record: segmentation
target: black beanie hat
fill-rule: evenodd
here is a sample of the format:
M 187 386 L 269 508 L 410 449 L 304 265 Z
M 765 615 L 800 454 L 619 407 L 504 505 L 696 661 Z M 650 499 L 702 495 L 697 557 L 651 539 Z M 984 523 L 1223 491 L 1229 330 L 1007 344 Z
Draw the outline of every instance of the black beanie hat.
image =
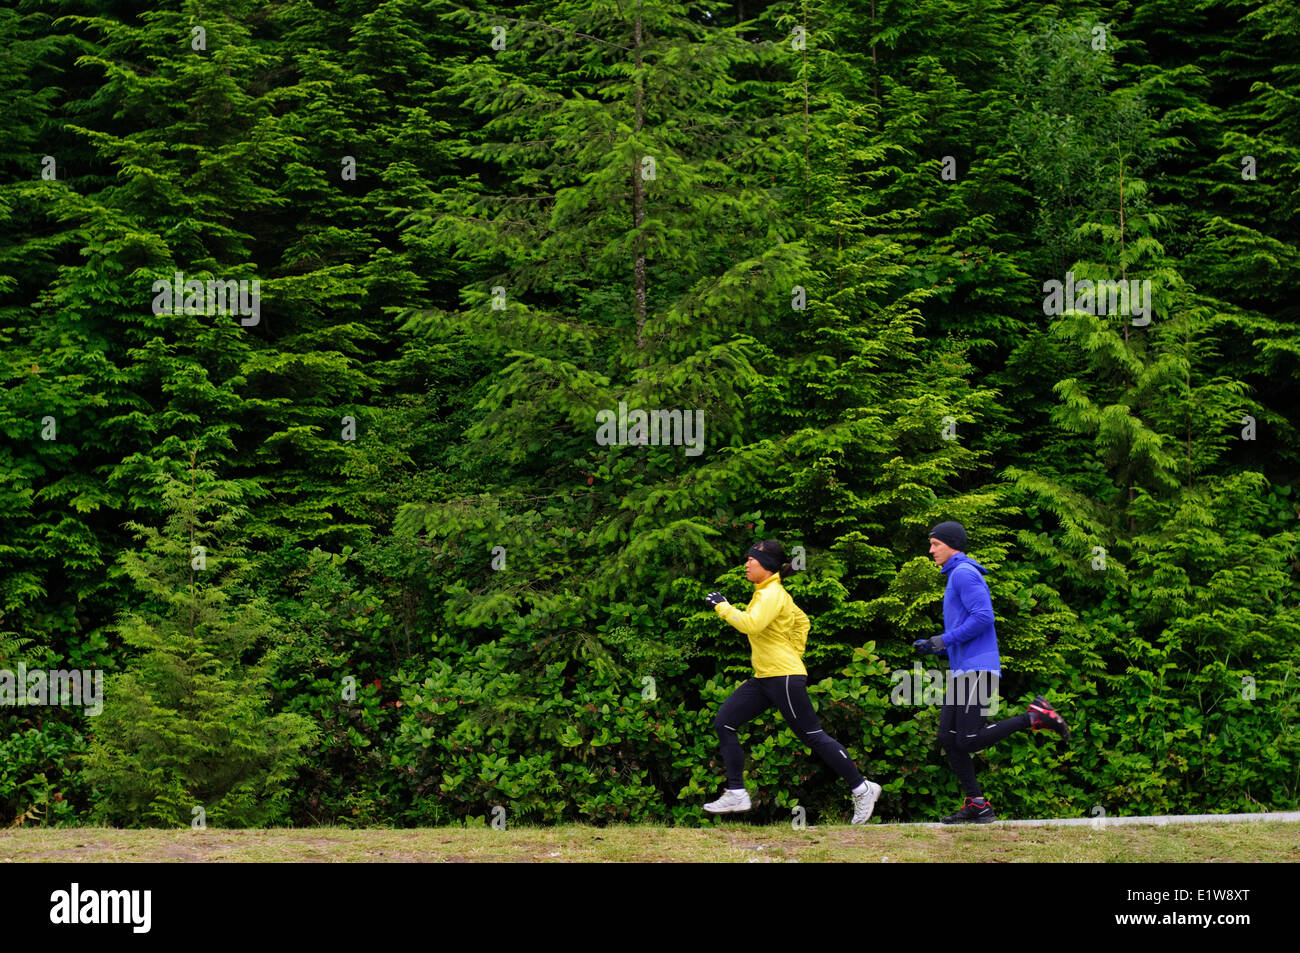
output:
M 769 540 L 750 548 L 746 555 L 757 560 L 763 568 L 770 572 L 778 572 L 785 560 L 784 550 L 779 542 Z
M 966 532 L 962 524 L 954 521 L 947 521 L 937 525 L 930 530 L 929 536 L 946 544 L 955 550 L 964 552 L 966 550 L 967 540 Z

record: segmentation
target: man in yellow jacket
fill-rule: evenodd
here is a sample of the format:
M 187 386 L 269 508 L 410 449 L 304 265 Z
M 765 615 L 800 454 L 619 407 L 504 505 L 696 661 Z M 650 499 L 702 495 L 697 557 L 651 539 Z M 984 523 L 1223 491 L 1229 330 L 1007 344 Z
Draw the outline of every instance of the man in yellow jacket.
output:
M 744 752 L 739 743 L 737 729 L 772 706 L 777 707 L 793 731 L 850 786 L 854 805 L 853 824 L 862 824 L 869 820 L 882 787 L 864 779 L 842 745 L 822 730 L 806 690 L 807 672 L 801 660 L 810 626 L 807 616 L 795 603 L 781 583 L 794 572 L 779 541 L 767 540 L 751 548 L 746 561 L 746 577 L 755 584 L 753 597 L 744 611 L 731 605 L 716 591 L 704 600 L 722 618 L 749 638 L 754 676 L 739 687 L 721 706 L 715 721 L 727 777 L 727 789 L 720 798 L 703 806 L 711 813 L 745 812 L 752 806 L 743 782 Z

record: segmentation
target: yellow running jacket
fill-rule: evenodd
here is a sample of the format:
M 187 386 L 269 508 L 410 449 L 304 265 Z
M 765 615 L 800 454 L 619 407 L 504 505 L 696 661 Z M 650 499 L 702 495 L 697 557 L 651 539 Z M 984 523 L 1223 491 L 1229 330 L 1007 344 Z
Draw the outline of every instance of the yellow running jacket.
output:
M 744 611 L 726 602 L 715 605 L 715 612 L 734 627 L 748 636 L 751 646 L 751 659 L 756 678 L 808 674 L 800 658 L 805 650 L 810 625 L 807 616 L 794 602 L 782 585 L 779 574 L 775 573 L 755 586 L 754 595 Z

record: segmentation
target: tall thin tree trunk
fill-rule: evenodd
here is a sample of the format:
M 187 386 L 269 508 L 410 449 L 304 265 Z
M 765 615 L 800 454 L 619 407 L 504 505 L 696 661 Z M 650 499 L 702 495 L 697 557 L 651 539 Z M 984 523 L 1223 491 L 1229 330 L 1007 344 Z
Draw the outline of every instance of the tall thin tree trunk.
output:
M 189 634 L 192 640 L 195 636 L 195 628 L 196 620 L 195 616 L 194 567 L 194 525 L 196 505 L 195 498 L 196 494 L 195 473 L 197 452 L 192 450 L 191 459 L 191 493 L 188 517 L 190 546 L 188 552 L 190 564 L 189 594 L 190 614 Z
M 809 107 L 809 90 L 807 44 L 808 32 L 806 6 L 804 12 L 804 47 L 802 51 L 804 98 L 805 177 L 805 215 L 810 213 L 810 196 L 811 186 L 810 182 Z
M 638 229 L 634 244 L 634 290 L 636 314 L 637 346 L 641 354 L 641 367 L 646 367 L 644 328 L 647 314 L 646 261 L 643 246 L 643 239 L 639 231 L 645 220 L 645 200 L 642 184 L 640 165 L 641 156 L 634 152 L 632 173 L 633 185 L 632 191 L 634 227 Z M 642 70 L 642 1 L 638 0 L 634 34 L 636 76 L 635 87 L 635 112 L 634 131 L 639 134 L 643 127 L 644 117 L 644 94 Z
M 878 65 L 876 44 L 874 38 L 871 47 L 871 54 L 873 65 L 873 90 L 875 101 L 879 104 L 880 96 L 878 78 Z M 871 7 L 872 28 L 874 33 L 877 23 L 876 0 L 872 0 Z

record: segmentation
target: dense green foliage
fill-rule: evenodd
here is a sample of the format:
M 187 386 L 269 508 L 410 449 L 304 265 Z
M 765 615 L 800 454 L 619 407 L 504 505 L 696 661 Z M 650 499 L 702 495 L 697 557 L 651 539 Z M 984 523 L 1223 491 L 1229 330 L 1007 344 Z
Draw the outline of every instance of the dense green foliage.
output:
M 644 0 L 549 3 L 168 0 L 145 12 L 113 0 L 9 0 L 0 19 L 0 487 L 0 668 L 104 670 L 104 713 L 63 705 L 0 707 L 0 823 L 188 824 L 199 807 L 212 825 L 482 823 L 499 804 L 511 819 L 698 822 L 723 779 L 712 717 L 750 668 L 747 642 L 702 606 L 712 588 L 744 603 L 743 553 L 755 539 L 778 538 L 807 562 L 787 587 L 812 620 L 808 688 L 825 726 L 883 788 L 882 818 L 931 819 L 959 796 L 936 739 L 937 707 L 891 703 L 891 688 L 912 669 L 911 640 L 941 632 L 942 578 L 926 555 L 931 525 L 960 519 L 990 577 L 1010 712 L 1044 691 L 1073 725 L 1072 743 L 1019 733 L 980 756 L 981 780 L 1005 817 L 1284 809 L 1300 805 L 1299 316 L 1292 291 L 1300 278 L 1300 18 L 1281 0 L 1091 2 L 872 0 L 691 5 Z M 845 817 L 846 791 L 771 711 L 743 731 L 755 819 Z M 159 312 L 155 281 L 259 282 L 258 314 Z M 678 412 L 677 441 L 605 440 L 621 408 Z M 1112 282 L 1151 289 L 1117 309 L 1077 295 L 1049 308 L 1049 283 Z

